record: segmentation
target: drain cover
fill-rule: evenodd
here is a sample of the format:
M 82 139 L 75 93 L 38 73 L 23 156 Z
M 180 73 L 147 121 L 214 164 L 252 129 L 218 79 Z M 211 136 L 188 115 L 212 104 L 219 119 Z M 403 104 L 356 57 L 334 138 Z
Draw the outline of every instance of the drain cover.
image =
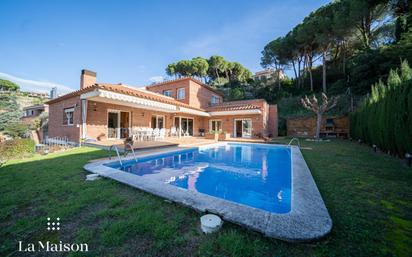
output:
M 93 181 L 101 178 L 99 176 L 98 174 L 90 174 L 86 176 L 86 181 Z
M 204 233 L 212 233 L 218 231 L 222 224 L 223 223 L 220 217 L 216 215 L 212 214 L 208 214 L 203 216 L 202 216 L 200 220 L 201 220 L 201 228 Z

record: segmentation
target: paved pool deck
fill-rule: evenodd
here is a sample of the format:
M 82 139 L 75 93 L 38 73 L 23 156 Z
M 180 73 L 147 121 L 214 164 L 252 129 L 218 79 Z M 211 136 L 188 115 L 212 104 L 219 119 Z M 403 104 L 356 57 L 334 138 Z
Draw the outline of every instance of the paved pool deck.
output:
M 277 214 L 222 199 L 171 185 L 165 182 L 165 177 L 179 176 L 175 170 L 168 172 L 167 170 L 162 174 L 155 176 L 150 175 L 140 176 L 103 165 L 116 160 L 100 160 L 86 164 L 83 168 L 88 171 L 117 181 L 169 200 L 189 207 L 201 212 L 217 214 L 226 221 L 235 223 L 252 230 L 260 232 L 267 236 L 290 242 L 301 242 L 312 241 L 320 239 L 330 232 L 332 228 L 332 221 L 321 196 L 313 179 L 310 171 L 303 157 L 299 148 L 295 146 L 291 146 L 292 169 L 292 188 L 291 211 L 285 214 Z M 170 149 L 165 149 L 149 152 L 136 154 L 138 158 L 154 155 L 172 152 L 177 152 L 188 148 L 176 148 Z M 200 148 L 209 147 L 215 145 L 223 145 L 228 143 L 224 142 L 198 147 Z M 133 155 L 124 159 L 133 159 Z M 181 171 L 182 175 L 186 171 Z

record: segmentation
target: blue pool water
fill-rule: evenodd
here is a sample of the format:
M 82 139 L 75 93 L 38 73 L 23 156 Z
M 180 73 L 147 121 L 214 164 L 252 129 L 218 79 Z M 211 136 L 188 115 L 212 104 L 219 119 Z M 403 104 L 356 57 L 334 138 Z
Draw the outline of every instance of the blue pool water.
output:
M 228 144 L 200 150 L 188 150 L 143 158 L 138 159 L 138 163 L 131 161 L 124 163 L 122 168 L 118 163 L 109 163 L 108 166 L 126 171 L 141 176 L 168 171 L 177 174 L 164 181 L 172 185 L 242 204 L 276 213 L 288 213 L 291 208 L 291 156 L 290 149 L 286 147 L 257 144 L 228 143 Z

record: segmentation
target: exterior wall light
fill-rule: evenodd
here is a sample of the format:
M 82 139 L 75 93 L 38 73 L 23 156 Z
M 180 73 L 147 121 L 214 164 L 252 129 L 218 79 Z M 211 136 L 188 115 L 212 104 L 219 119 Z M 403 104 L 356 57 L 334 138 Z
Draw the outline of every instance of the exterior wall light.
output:
M 375 144 L 371 147 L 373 147 L 374 152 L 377 152 L 377 146 Z
M 411 167 L 412 161 L 412 154 L 406 153 L 405 156 L 407 163 L 408 166 Z

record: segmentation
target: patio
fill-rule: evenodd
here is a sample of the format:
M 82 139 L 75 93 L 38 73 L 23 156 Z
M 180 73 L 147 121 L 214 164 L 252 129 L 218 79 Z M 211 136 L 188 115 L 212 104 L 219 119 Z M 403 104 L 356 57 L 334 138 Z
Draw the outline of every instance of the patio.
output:
M 162 140 L 156 141 L 137 141 L 133 143 L 133 147 L 135 151 L 161 148 L 172 147 L 192 147 L 215 143 L 215 140 L 206 139 L 202 137 L 167 137 Z M 109 149 L 110 146 L 115 145 L 119 148 L 120 151 L 124 151 L 124 139 L 108 139 L 110 140 L 105 140 L 85 143 L 84 145 L 92 147 L 96 147 L 102 149 Z

